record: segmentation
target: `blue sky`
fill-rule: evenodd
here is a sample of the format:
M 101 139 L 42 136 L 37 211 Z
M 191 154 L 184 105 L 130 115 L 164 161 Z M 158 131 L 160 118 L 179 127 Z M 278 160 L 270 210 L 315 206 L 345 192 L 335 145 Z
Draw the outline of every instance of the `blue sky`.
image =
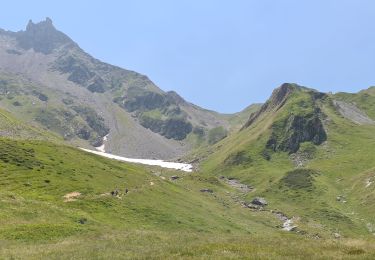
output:
M 89 53 L 103 61 L 145 74 L 164 90 L 175 90 L 186 99 L 198 105 L 222 112 L 236 112 L 255 102 L 264 102 L 274 88 L 285 82 L 292 82 L 324 91 L 340 91 L 355 92 L 375 84 L 375 1 L 369 0 L 272 0 L 238 0 L 228 1 L 200 0 L 116 1 L 112 0 L 50 1 L 14 1 L 3 1 L 0 23 L 0 28 L 16 31 L 24 29 L 30 18 L 35 22 L 51 17 L 56 27 L 67 34 Z

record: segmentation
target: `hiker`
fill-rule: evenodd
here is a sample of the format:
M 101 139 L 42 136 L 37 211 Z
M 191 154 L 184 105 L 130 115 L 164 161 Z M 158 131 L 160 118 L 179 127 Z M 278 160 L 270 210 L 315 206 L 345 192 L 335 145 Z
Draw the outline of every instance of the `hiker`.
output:
M 111 192 L 112 197 L 113 196 L 117 196 L 119 192 L 117 188 L 116 190 L 112 191 Z

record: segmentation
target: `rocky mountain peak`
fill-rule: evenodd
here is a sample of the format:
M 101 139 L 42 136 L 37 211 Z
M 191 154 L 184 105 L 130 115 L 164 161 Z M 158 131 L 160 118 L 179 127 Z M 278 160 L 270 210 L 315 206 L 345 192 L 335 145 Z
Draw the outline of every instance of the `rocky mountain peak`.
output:
M 19 46 L 25 50 L 34 49 L 34 51 L 39 52 L 46 54 L 50 53 L 58 47 L 68 43 L 74 43 L 69 37 L 55 28 L 51 19 L 47 17 L 45 21 L 42 21 L 38 23 L 35 23 L 30 19 L 26 27 L 26 31 L 21 31 L 17 33 L 17 38 Z
M 42 29 L 47 30 L 56 30 L 51 19 L 48 17 L 46 17 L 46 20 L 35 24 L 31 19 L 29 21 L 27 25 L 26 30 L 28 32 L 30 32 L 34 30 L 38 30 Z
M 285 83 L 280 86 L 280 87 L 275 89 L 272 94 L 270 99 L 269 100 L 265 105 L 267 105 L 270 107 L 276 108 L 282 105 L 286 100 L 291 93 L 299 87 L 295 84 Z
M 288 83 L 284 83 L 273 91 L 271 96 L 267 101 L 267 102 L 262 105 L 261 109 L 256 112 L 252 114 L 251 114 L 249 119 L 243 127 L 243 129 L 248 127 L 255 122 L 258 117 L 266 111 L 277 110 L 284 105 L 290 95 L 291 94 L 295 91 L 302 88 L 296 84 Z

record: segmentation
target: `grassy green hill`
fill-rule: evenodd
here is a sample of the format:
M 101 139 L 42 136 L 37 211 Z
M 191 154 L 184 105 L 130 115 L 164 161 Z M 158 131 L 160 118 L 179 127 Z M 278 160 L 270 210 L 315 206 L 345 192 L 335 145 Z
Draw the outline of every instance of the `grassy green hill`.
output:
M 257 113 L 253 114 L 245 127 L 236 134 L 228 137 L 205 152 L 199 151 L 197 156 L 208 157 L 200 167 L 205 176 L 235 178 L 246 184 L 253 186 L 255 190 L 247 195 L 245 200 L 250 201 L 255 196 L 265 197 L 269 203 L 268 209 L 282 212 L 289 217 L 294 217 L 299 230 L 309 233 L 315 233 L 321 236 L 329 236 L 335 233 L 348 237 L 371 236 L 374 231 L 371 227 L 375 223 L 374 210 L 371 204 L 375 186 L 372 185 L 375 163 L 375 126 L 371 124 L 361 124 L 355 123 L 339 113 L 333 102 L 337 99 L 357 100 L 358 106 L 370 116 L 375 99 L 365 91 L 355 94 L 328 95 L 309 89 L 290 84 L 286 84 L 274 91 L 270 99 Z
M 6 139 L 0 139 L 1 150 L 0 155 L 0 203 L 1 211 L 0 238 L 1 242 L 0 251 L 1 258 L 27 259 L 96 258 L 219 258 L 250 257 L 254 258 L 307 257 L 348 257 L 354 255 L 373 257 L 374 253 L 371 241 L 347 239 L 336 241 L 326 238 L 315 240 L 311 236 L 281 231 L 279 227 L 280 221 L 270 212 L 253 212 L 237 203 L 242 193 L 212 177 L 207 178 L 199 174 L 184 174 L 153 168 L 143 168 L 98 157 L 73 148 L 42 141 L 18 141 Z M 169 176 L 178 174 L 181 178 L 174 181 L 169 180 Z M 212 189 L 213 193 L 199 191 L 206 188 Z M 110 192 L 118 190 L 117 196 L 113 196 Z
M 0 256 L 8 258 L 109 258 L 173 258 L 177 257 L 190 258 L 217 258 L 246 257 L 271 258 L 290 257 L 294 258 L 313 257 L 327 258 L 356 256 L 372 258 L 374 253 L 371 238 L 354 239 L 350 236 L 337 242 L 320 232 L 322 238 L 316 240 L 313 234 L 288 233 L 279 229 L 280 221 L 269 212 L 253 212 L 241 206 L 237 201 L 243 194 L 213 178 L 206 178 L 199 174 L 185 175 L 177 181 L 169 181 L 167 177 L 176 173 L 157 169 L 146 169 L 101 158 L 67 147 L 37 141 L 29 142 L 2 139 L 1 144 L 5 151 L 0 154 L 2 192 L 0 192 L 2 215 Z M 198 190 L 211 187 L 213 193 L 203 193 Z M 63 196 L 79 192 L 79 196 L 68 199 Z M 119 196 L 111 196 L 110 192 L 119 189 Z M 160 174 L 167 179 L 158 177 L 152 172 Z
M 0 109 L 0 136 L 5 137 L 18 139 L 22 139 L 47 140 L 57 142 L 62 142 L 62 139 L 58 136 L 52 133 L 26 123 L 20 120 L 15 118 L 13 114 L 5 110 Z

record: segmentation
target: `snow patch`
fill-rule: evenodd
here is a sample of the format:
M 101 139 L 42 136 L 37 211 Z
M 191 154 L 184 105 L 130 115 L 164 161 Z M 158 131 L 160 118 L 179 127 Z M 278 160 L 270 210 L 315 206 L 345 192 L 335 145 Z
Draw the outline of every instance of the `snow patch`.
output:
M 105 144 L 108 139 L 108 135 L 110 134 L 107 134 L 107 135 L 103 137 L 103 142 L 101 146 L 96 147 L 94 148 L 101 152 L 105 153 Z
M 171 162 L 167 162 L 162 160 L 144 159 L 140 159 L 128 158 L 103 152 L 101 151 L 96 151 L 83 148 L 80 148 L 81 150 L 108 158 L 113 159 L 120 161 L 135 163 L 154 166 L 159 166 L 165 168 L 174 169 L 183 171 L 188 172 L 192 172 L 193 166 L 190 164 Z

